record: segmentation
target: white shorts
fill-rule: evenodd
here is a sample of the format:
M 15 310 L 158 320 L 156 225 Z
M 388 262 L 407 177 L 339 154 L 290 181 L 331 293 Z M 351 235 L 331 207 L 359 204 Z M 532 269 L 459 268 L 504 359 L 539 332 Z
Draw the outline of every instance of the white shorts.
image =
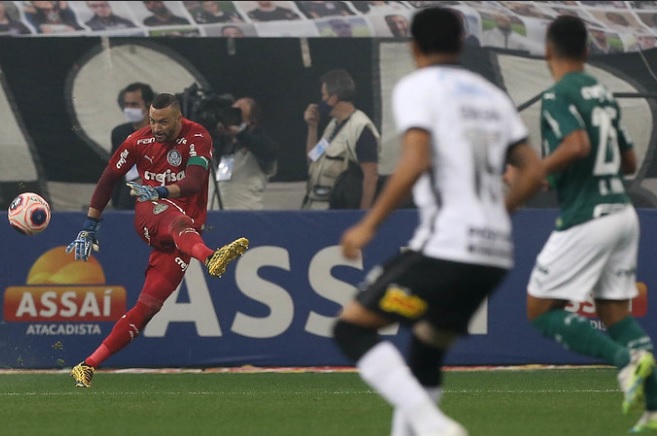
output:
M 639 240 L 639 221 L 634 207 L 628 206 L 621 211 L 595 219 L 562 231 L 553 231 L 537 258 L 536 263 L 531 274 L 527 290 L 530 295 L 538 298 L 574 301 L 586 301 L 589 294 L 595 299 L 621 300 L 634 298 L 638 293 L 636 286 L 636 270 Z

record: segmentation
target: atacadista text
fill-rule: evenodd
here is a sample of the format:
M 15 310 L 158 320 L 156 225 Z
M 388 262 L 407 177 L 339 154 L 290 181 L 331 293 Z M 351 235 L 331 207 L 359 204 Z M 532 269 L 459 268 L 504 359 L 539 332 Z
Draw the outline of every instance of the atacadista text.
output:
M 29 335 L 102 335 L 101 327 L 97 324 L 30 324 L 27 329 L 26 334 Z

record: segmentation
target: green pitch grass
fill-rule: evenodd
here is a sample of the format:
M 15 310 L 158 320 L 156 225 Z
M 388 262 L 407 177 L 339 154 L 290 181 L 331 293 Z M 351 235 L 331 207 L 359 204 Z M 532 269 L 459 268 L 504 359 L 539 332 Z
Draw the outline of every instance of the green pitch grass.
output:
M 91 389 L 74 388 L 72 380 L 66 373 L 35 374 L 27 371 L 0 375 L 0 434 L 10 436 L 84 435 L 159 436 L 177 435 L 276 436 L 380 436 L 389 434 L 391 408 L 365 385 L 355 372 L 257 373 L 127 373 L 97 372 Z M 638 418 L 639 411 L 625 417 L 621 412 L 622 393 L 617 389 L 615 370 L 608 368 L 472 371 L 446 371 L 444 382 L 443 410 L 466 426 L 472 436 L 588 436 L 624 435 Z

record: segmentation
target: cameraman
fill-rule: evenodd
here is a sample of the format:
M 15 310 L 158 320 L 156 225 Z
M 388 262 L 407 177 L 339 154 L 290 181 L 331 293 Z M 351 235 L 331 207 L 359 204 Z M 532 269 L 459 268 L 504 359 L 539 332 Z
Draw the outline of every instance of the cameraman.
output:
M 217 125 L 217 139 L 215 143 L 215 152 L 219 163 L 216 174 L 220 195 L 222 208 L 226 210 L 262 210 L 264 193 L 269 179 L 276 173 L 278 143 L 264 133 L 260 125 L 261 110 L 259 105 L 253 98 L 245 97 L 237 100 L 233 103 L 232 108 L 224 108 L 218 115 L 219 121 Z

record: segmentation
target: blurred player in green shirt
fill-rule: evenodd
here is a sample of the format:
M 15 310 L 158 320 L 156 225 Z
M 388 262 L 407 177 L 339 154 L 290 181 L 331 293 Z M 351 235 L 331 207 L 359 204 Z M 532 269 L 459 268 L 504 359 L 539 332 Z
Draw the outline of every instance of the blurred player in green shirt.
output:
M 625 190 L 622 176 L 636 171 L 636 158 L 632 143 L 622 126 L 620 109 L 611 92 L 594 77 L 585 72 L 588 32 L 580 18 L 562 15 L 551 23 L 547 32 L 546 60 L 556 84 L 542 94 L 541 127 L 543 143 L 543 163 L 550 187 L 556 190 L 560 207 L 560 213 L 553 232 L 538 256 L 528 284 L 528 316 L 534 327 L 547 337 L 554 339 L 572 351 L 603 360 L 619 368 L 618 382 L 624 393 L 623 412 L 627 413 L 634 408 L 645 408 L 645 412 L 631 432 L 657 430 L 657 379 L 651 339 L 629 312 L 631 298 L 637 297 L 636 274 L 639 240 L 639 221 L 635 210 Z M 583 301 L 593 298 L 598 316 L 607 329 L 607 335 L 595 329 L 586 318 L 565 309 L 570 301 Z

